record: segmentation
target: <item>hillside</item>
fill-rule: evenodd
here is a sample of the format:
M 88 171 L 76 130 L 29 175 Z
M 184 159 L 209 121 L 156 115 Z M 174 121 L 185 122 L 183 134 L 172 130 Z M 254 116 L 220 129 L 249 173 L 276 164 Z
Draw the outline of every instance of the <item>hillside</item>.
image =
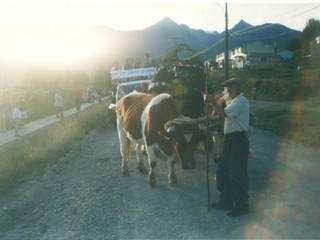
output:
M 218 53 L 224 50 L 225 43 L 224 42 L 225 32 L 208 32 L 198 29 L 192 29 L 183 24 L 178 24 L 169 18 L 165 18 L 144 30 L 126 31 L 116 31 L 104 26 L 94 29 L 108 39 L 112 39 L 117 42 L 117 48 L 112 57 L 113 59 L 122 61 L 125 57 L 133 56 L 142 58 L 144 53 L 148 52 L 155 57 L 163 57 L 169 49 L 173 48 L 176 44 L 183 43 L 188 45 L 198 51 L 203 51 L 203 58 L 213 57 Z M 254 26 L 242 20 L 232 28 L 229 29 L 229 47 L 232 48 L 247 43 L 259 41 L 271 45 L 276 44 L 277 48 L 281 49 L 286 48 L 291 39 L 299 37 L 301 32 L 289 28 L 280 24 L 272 24 L 268 23 L 258 26 Z

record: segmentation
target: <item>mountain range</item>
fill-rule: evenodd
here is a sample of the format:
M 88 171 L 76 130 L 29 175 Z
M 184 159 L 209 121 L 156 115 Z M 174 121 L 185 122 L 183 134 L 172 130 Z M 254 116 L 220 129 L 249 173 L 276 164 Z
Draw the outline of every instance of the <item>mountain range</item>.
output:
M 178 24 L 166 16 L 165 18 L 151 26 L 142 30 L 124 31 L 117 31 L 105 26 L 96 27 L 94 30 L 109 40 L 117 43 L 115 47 L 110 51 L 109 55 L 113 60 L 122 61 L 128 57 L 136 57 L 143 58 L 144 53 L 148 52 L 152 56 L 157 58 L 162 57 L 177 44 L 186 44 L 197 51 L 202 53 L 202 59 L 215 58 L 216 54 L 224 51 L 225 45 L 225 31 L 220 33 L 216 31 L 208 32 L 201 30 L 192 29 L 183 24 Z M 280 24 L 276 24 L 266 23 L 262 25 L 254 26 L 242 20 L 229 30 L 229 48 L 237 47 L 248 43 L 259 42 L 273 46 L 279 49 L 285 49 L 293 38 L 300 38 L 301 31 L 294 30 Z

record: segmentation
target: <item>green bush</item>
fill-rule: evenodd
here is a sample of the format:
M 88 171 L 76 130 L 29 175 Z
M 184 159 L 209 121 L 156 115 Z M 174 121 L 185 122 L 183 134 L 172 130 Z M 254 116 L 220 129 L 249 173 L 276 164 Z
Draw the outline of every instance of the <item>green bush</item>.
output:
M 244 69 L 230 69 L 229 74 L 229 78 L 236 77 L 240 78 L 244 82 L 243 87 L 244 93 L 247 97 L 251 95 L 251 88 L 256 85 L 257 91 L 257 99 L 263 100 L 280 101 L 288 101 L 304 96 L 304 93 L 307 92 L 314 91 L 314 88 L 310 88 L 310 86 L 306 84 L 306 76 L 303 72 L 289 67 L 282 66 L 280 67 L 269 68 Z M 225 74 L 224 69 L 216 69 L 213 71 L 209 72 L 209 78 L 208 83 L 210 92 L 219 91 L 223 90 L 221 85 L 224 80 L 225 82 Z

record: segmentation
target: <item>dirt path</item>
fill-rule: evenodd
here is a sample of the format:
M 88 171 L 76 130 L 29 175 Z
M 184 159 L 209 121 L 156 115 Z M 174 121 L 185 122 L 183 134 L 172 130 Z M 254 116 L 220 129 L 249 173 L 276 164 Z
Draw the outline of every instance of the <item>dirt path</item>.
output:
M 115 129 L 111 128 L 103 131 L 93 131 L 67 155 L 60 159 L 59 163 L 50 167 L 43 176 L 31 179 L 21 186 L 9 197 L 0 197 L 4 207 L 0 210 L 0 239 L 148 239 L 268 239 L 314 239 L 320 236 L 319 223 L 320 208 L 318 205 L 320 193 L 319 184 L 320 176 L 319 151 L 284 141 L 273 135 L 257 129 L 250 137 L 254 153 L 249 164 L 250 188 L 250 213 L 245 216 L 231 218 L 226 216 L 223 211 L 212 210 L 207 212 L 207 195 L 205 174 L 206 170 L 205 165 L 206 158 L 203 151 L 197 151 L 197 169 L 188 171 L 177 168 L 178 185 L 173 187 L 168 185 L 167 176 L 167 167 L 164 161 L 160 161 L 156 169 L 158 187 L 151 189 L 147 183 L 147 176 L 139 173 L 136 168 L 136 163 L 133 158 L 129 163 L 130 177 L 123 177 L 120 173 L 120 159 L 118 139 Z M 212 162 L 210 166 L 211 199 L 216 201 L 217 195 L 213 181 L 216 165 Z

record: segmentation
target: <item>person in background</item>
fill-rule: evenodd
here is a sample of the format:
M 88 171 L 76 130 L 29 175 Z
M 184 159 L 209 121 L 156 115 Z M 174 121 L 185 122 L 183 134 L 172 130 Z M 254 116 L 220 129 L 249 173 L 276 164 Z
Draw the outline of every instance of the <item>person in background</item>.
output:
M 16 137 L 20 137 L 21 136 L 19 132 L 20 124 L 21 118 L 22 120 L 21 111 L 19 109 L 18 104 L 18 102 L 14 107 L 12 112 L 12 116 L 14 121 L 15 129 L 15 135 Z
M 75 99 L 75 103 L 77 112 L 80 112 L 81 108 L 82 98 L 83 100 L 83 95 L 82 91 L 78 86 L 75 90 L 74 95 Z
M 21 116 L 20 122 L 20 126 L 23 127 L 25 123 L 25 119 L 29 118 L 28 117 L 28 114 L 27 109 L 28 111 L 28 106 L 26 101 L 23 95 L 19 95 L 18 98 L 17 106 L 20 112 L 20 118 Z
M 257 90 L 255 86 L 253 86 L 251 90 L 252 96 L 252 100 L 255 100 L 256 98 L 256 94 Z
M 7 90 L 4 90 L 1 95 L 0 102 L 0 131 L 4 131 L 2 132 L 8 131 L 6 130 L 11 127 L 9 125 L 10 113 L 11 105 L 10 103 L 9 94 Z
M 61 118 L 65 117 L 63 115 L 63 98 L 60 91 L 58 90 L 55 94 L 55 103 L 54 103 L 56 110 L 56 116 L 57 118 Z
M 144 55 L 144 67 L 146 68 L 151 67 L 150 57 L 150 53 L 147 53 L 147 51 Z
M 223 150 L 220 162 L 219 161 L 216 174 L 217 188 L 220 193 L 220 197 L 219 201 L 212 204 L 212 208 L 217 209 L 225 209 L 228 216 L 237 216 L 249 213 L 248 212 L 248 186 L 249 182 L 248 179 L 247 166 L 249 150 L 249 141 L 247 135 L 249 128 L 249 104 L 247 99 L 243 96 L 241 83 L 240 79 L 234 78 L 224 81 L 223 86 L 226 87 L 226 92 L 230 100 L 226 102 L 226 107 L 224 108 L 218 106 L 213 96 L 209 95 L 204 95 L 205 102 L 213 104 L 218 114 L 213 121 L 217 121 L 222 118 L 224 118 L 224 131 L 225 137 Z

